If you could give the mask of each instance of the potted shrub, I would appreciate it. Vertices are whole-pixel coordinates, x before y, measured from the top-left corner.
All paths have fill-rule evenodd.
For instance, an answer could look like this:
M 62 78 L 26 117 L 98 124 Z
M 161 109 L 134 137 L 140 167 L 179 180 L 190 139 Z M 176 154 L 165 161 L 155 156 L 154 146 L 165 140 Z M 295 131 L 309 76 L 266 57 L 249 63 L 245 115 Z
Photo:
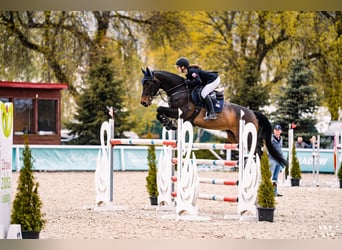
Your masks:
M 11 216 L 11 224 L 21 224 L 22 236 L 25 239 L 38 239 L 41 230 L 45 227 L 46 221 L 44 218 L 45 214 L 42 213 L 42 202 L 39 196 L 38 191 L 39 184 L 34 178 L 32 169 L 33 165 L 33 159 L 31 154 L 31 150 L 28 144 L 28 139 L 26 135 L 24 142 L 25 146 L 23 153 L 23 167 L 20 171 L 16 195 L 13 202 L 13 206 Z
M 149 194 L 150 198 L 151 205 L 158 205 L 158 196 L 157 177 L 157 166 L 155 149 L 155 145 L 149 145 L 148 148 L 148 152 L 147 157 L 149 170 L 148 168 L 148 174 L 146 178 L 146 187 Z M 151 133 L 147 136 L 152 139 L 152 137 Z
M 288 180 L 289 172 L 289 166 L 288 163 L 285 167 L 284 171 L 285 171 L 284 175 L 285 173 L 285 179 Z M 289 162 L 288 155 L 287 157 L 287 161 Z
M 264 149 L 263 152 L 261 159 L 261 181 L 258 188 L 257 199 L 258 220 L 261 221 L 266 221 L 273 222 L 274 213 L 275 207 L 275 200 L 274 191 L 271 179 L 270 163 L 269 162 L 268 156 L 266 152 L 266 149 Z
M 337 173 L 338 181 L 339 179 L 339 185 L 341 189 L 342 187 L 342 160 L 339 168 L 339 169 Z
M 292 152 L 292 165 L 290 169 L 291 182 L 291 186 L 299 186 L 300 181 L 301 177 L 301 171 L 298 159 L 296 155 L 296 151 L 295 146 L 293 143 Z

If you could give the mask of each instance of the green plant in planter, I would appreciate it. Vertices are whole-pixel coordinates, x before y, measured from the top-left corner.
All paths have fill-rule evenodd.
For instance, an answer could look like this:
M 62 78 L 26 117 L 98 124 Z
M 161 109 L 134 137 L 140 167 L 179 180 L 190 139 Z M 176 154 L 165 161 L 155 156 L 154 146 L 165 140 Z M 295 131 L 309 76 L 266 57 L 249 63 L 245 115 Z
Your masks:
M 27 231 L 32 232 L 37 232 L 39 238 L 39 232 L 45 227 L 46 221 L 44 217 L 46 215 L 42 211 L 42 202 L 39 196 L 38 191 L 39 183 L 35 180 L 32 169 L 33 165 L 33 160 L 30 147 L 29 147 L 27 135 L 26 134 L 25 141 L 25 147 L 23 151 L 23 167 L 20 171 L 19 179 L 17 188 L 17 192 L 13 202 L 13 206 L 11 216 L 11 224 L 20 224 L 23 232 Z
M 289 167 L 288 163 L 285 167 L 285 171 L 284 169 L 285 173 L 285 178 L 287 181 L 287 179 L 289 175 Z M 289 162 L 289 158 L 288 160 L 289 157 L 287 155 L 287 162 Z
M 266 149 L 264 149 L 263 152 L 261 159 L 260 166 L 261 164 L 261 181 L 258 188 L 257 197 L 257 203 L 260 208 L 275 208 L 275 200 L 274 191 L 271 179 L 271 176 L 270 165 L 267 153 Z
M 342 160 L 341 163 L 339 167 L 339 169 L 337 173 L 337 177 L 339 181 L 340 187 L 341 189 L 342 187 Z
M 155 145 L 149 145 L 148 148 L 148 153 L 147 157 L 149 170 L 148 169 L 148 174 L 146 178 L 146 183 L 147 181 L 146 187 L 151 199 L 151 200 L 151 205 L 156 205 L 157 200 L 156 199 L 158 195 L 157 180 L 157 165 L 155 149 Z M 149 133 L 148 138 L 150 138 L 153 136 Z M 153 202 L 152 200 L 153 198 L 154 200 Z
M 342 160 L 341 163 L 339 167 L 339 169 L 337 173 L 338 180 L 342 180 Z
M 290 169 L 290 175 L 292 179 L 297 179 L 297 180 L 301 179 L 301 171 L 300 166 L 296 153 L 295 145 L 293 143 L 292 150 L 292 165 Z

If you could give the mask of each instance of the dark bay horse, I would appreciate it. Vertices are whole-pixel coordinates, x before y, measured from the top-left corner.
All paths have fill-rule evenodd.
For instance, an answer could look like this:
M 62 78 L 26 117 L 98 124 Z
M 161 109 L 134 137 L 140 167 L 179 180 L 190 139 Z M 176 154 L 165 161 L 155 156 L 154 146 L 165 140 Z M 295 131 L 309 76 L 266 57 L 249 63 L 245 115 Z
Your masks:
M 227 142 L 232 143 L 239 143 L 239 124 L 241 109 L 244 113 L 243 119 L 246 123 L 251 122 L 256 126 L 258 133 L 257 153 L 261 156 L 264 139 L 269 152 L 281 165 L 286 166 L 287 162 L 277 150 L 273 146 L 271 142 L 272 131 L 272 127 L 266 116 L 259 112 L 251 110 L 245 107 L 229 102 L 225 103 L 221 113 L 217 113 L 217 119 L 213 120 L 204 120 L 206 108 L 197 107 L 192 100 L 191 94 L 192 90 L 187 87 L 185 83 L 185 78 L 169 72 L 159 70 L 151 71 L 147 66 L 146 71 L 142 69 L 144 75 L 142 80 L 143 88 L 140 103 L 146 107 L 150 106 L 154 97 L 158 95 L 160 89 L 164 90 L 167 94 L 169 107 L 160 106 L 157 110 L 157 118 L 163 125 L 170 129 L 175 129 L 172 124 L 172 120 L 178 119 L 178 109 L 182 110 L 181 118 L 185 121 L 189 121 L 195 126 L 208 129 L 222 130 L 227 132 Z

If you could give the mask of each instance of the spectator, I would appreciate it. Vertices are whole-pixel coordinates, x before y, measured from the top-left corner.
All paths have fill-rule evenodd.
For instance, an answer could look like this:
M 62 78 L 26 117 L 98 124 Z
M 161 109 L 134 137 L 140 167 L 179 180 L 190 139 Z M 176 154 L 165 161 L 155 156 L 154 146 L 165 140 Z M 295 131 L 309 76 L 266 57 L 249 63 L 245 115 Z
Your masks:
M 270 166 L 270 170 L 272 174 L 272 180 L 274 191 L 275 196 L 282 196 L 282 195 L 278 193 L 277 186 L 278 177 L 280 170 L 285 166 L 283 166 L 278 162 L 269 154 Z M 283 140 L 281 136 L 282 130 L 282 129 L 280 125 L 275 125 L 274 129 L 274 133 L 272 135 L 272 143 L 273 145 L 280 154 L 283 154 L 282 150 Z
M 310 143 L 309 148 L 313 148 L 315 145 L 316 149 L 318 144 L 315 136 L 312 136 L 310 139 Z
M 296 144 L 295 142 L 295 147 L 298 148 L 309 148 L 309 145 L 303 141 L 303 139 L 300 135 L 297 139 Z

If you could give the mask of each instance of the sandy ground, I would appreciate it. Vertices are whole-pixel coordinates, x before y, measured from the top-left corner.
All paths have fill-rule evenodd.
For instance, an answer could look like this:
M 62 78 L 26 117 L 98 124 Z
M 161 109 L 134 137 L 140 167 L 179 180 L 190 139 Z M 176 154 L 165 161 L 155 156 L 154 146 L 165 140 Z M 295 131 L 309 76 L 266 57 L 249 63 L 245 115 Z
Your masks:
M 241 221 L 237 219 L 225 219 L 224 215 L 237 215 L 237 204 L 224 202 L 200 200 L 197 203 L 199 215 L 209 217 L 209 221 L 176 221 L 173 217 L 175 211 L 156 211 L 155 207 L 149 206 L 149 200 L 145 185 L 147 172 L 114 172 L 114 206 L 123 210 L 111 211 L 98 211 L 84 208 L 94 206 L 95 202 L 94 172 L 36 172 L 35 176 L 40 184 L 39 191 L 43 204 L 43 210 L 46 215 L 47 223 L 46 227 L 40 234 L 40 239 L 317 239 L 342 239 L 342 191 L 339 187 L 335 175 L 319 174 L 319 186 L 313 185 L 312 174 L 303 174 L 300 187 L 292 187 L 286 182 L 280 183 L 279 192 L 285 196 L 276 198 L 277 205 L 274 215 L 274 222 L 259 222 L 255 220 Z M 229 196 L 237 196 L 237 187 L 202 184 L 199 192 Z M 237 172 L 207 171 L 199 172 L 200 177 L 221 178 L 232 180 L 237 180 Z M 12 177 L 13 197 L 15 193 L 19 174 L 15 172 Z

